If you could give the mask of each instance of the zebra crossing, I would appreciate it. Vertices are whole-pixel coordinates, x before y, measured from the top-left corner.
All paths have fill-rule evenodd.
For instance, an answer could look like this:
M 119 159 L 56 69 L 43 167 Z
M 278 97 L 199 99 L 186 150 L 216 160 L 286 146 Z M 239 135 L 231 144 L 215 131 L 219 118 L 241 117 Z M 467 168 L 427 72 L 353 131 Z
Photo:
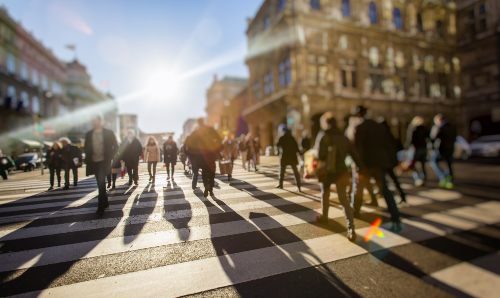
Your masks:
M 109 192 L 110 207 L 102 218 L 96 218 L 97 199 L 94 179 L 86 179 L 70 190 L 39 191 L 48 188 L 48 182 L 43 180 L 7 182 L 0 185 L 0 296 L 40 297 L 95 296 L 173 297 L 184 296 L 377 296 L 378 291 L 390 289 L 388 297 L 411 294 L 410 287 L 430 296 L 495 296 L 494 288 L 500 288 L 499 265 L 500 204 L 494 194 L 489 197 L 476 197 L 456 191 L 412 187 L 407 184 L 409 206 L 400 206 L 404 225 L 402 233 L 392 233 L 384 223 L 380 228 L 381 234 L 366 242 L 361 237 L 374 228 L 371 224 L 377 218 L 388 219 L 381 199 L 381 208 L 363 207 L 362 217 L 355 221 L 359 241 L 352 243 L 345 238 L 343 214 L 333 193 L 329 224 L 316 224 L 316 216 L 321 209 L 318 185 L 306 182 L 301 193 L 296 192 L 291 179 L 287 179 L 284 189 L 277 189 L 277 169 L 263 166 L 257 174 L 236 167 L 231 184 L 218 175 L 215 196 L 204 198 L 201 191 L 192 191 L 190 178 L 180 171 L 176 172 L 175 181 L 167 181 L 164 173 L 159 173 L 155 187 L 148 183 L 145 168 L 142 164 L 139 187 L 129 187 L 119 178 L 117 189 Z M 396 274 L 403 284 L 388 282 L 382 278 Z M 2 194 L 13 189 L 23 190 L 15 194 Z

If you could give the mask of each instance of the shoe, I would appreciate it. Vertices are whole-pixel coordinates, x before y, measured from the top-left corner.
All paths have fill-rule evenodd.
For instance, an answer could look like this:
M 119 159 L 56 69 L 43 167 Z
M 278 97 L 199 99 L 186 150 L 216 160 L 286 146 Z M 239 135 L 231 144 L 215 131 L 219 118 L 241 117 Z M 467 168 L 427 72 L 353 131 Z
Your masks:
M 61 187 L 61 183 L 59 182 L 57 186 L 58 187 L 60 188 Z
M 67 185 L 62 188 L 64 190 L 69 190 L 69 185 L 68 187 Z
M 206 189 L 205 188 L 203 195 L 204 197 L 208 197 L 209 191 Z
M 72 185 L 74 185 L 74 187 L 76 187 L 78 183 L 76 182 Z
M 129 180 L 128 185 L 129 186 L 133 185 L 132 184 L 132 180 Z
M 316 223 L 323 224 L 327 224 L 328 222 L 328 221 L 327 217 L 326 217 L 322 215 L 318 215 L 316 218 Z
M 137 186 L 138 186 L 138 181 L 134 181 L 134 185 Z
M 149 177 L 149 182 L 153 181 L 152 180 L 152 176 Z
M 111 183 L 108 183 L 107 186 L 108 189 L 111 188 Z
M 446 179 L 443 179 L 439 181 L 439 187 L 444 188 L 445 188 L 447 182 Z
M 276 188 L 281 189 L 283 189 L 283 185 L 277 185 Z
M 402 195 L 401 196 L 401 202 L 399 203 L 407 203 L 406 195 L 404 194 Z
M 402 228 L 401 222 L 399 221 L 397 222 L 393 222 L 391 227 L 390 230 L 396 233 L 397 233 L 401 232 Z
M 52 188 L 54 187 L 50 186 L 47 191 L 50 191 L 54 189 Z
M 96 212 L 96 214 L 98 217 L 102 217 L 104 213 L 104 209 L 102 208 L 98 208 Z
M 116 189 L 115 185 L 113 185 L 110 190 L 115 190 Z
M 349 228 L 347 229 L 347 233 L 346 235 L 349 241 L 354 242 L 355 242 L 355 241 L 357 237 L 357 235 L 354 229 L 355 228 Z
M 445 186 L 445 188 L 450 190 L 454 188 L 454 184 L 451 182 L 446 182 L 444 188 Z
M 302 191 L 300 186 L 296 187 L 298 188 L 298 192 L 301 193 Z

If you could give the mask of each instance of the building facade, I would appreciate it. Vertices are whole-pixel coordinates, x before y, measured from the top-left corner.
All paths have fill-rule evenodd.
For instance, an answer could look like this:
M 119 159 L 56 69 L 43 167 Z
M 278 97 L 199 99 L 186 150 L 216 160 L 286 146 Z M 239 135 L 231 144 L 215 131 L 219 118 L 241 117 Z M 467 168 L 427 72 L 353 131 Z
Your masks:
M 472 138 L 486 134 L 500 134 L 500 2 L 496 0 L 458 0 L 457 5 L 458 27 L 458 54 L 461 62 L 463 87 L 462 96 L 462 115 L 469 134 Z
M 238 94 L 247 84 L 247 80 L 245 79 L 227 76 L 219 80 L 215 74 L 212 84 L 208 89 L 206 95 L 207 102 L 206 103 L 206 112 L 207 116 L 206 121 L 208 125 L 212 126 L 222 134 L 227 134 L 229 127 L 229 121 L 227 113 L 232 98 Z
M 23 127 L 33 125 L 35 117 L 48 118 L 56 116 L 64 111 L 64 106 L 69 105 L 64 89 L 64 84 L 66 76 L 64 63 L 59 60 L 54 54 L 10 16 L 4 7 L 0 7 L 0 119 L 0 133 L 11 131 Z
M 328 110 L 334 112 L 340 124 L 356 105 L 362 104 L 368 107 L 373 117 L 380 116 L 385 117 L 396 135 L 403 138 L 407 125 L 413 116 L 420 115 L 430 120 L 433 115 L 439 112 L 445 113 L 458 123 L 457 116 L 461 98 L 460 77 L 460 61 L 456 54 L 456 6 L 453 1 L 349 0 L 265 0 L 253 19 L 249 21 L 247 32 L 248 54 L 246 61 L 249 71 L 249 103 L 243 113 L 253 131 L 260 135 L 263 147 L 275 144 L 279 125 L 285 122 L 297 137 L 305 131 L 314 136 L 319 129 L 319 115 Z
M 119 136 L 121 140 L 124 140 L 127 135 L 129 130 L 135 131 L 134 132 L 136 136 L 140 136 L 140 131 L 138 125 L 138 118 L 136 114 L 120 114 L 118 115 L 119 123 Z
M 193 118 L 190 118 L 185 121 L 183 125 L 183 131 L 178 141 L 179 144 L 183 144 L 188 136 L 196 129 L 197 125 L 197 119 Z

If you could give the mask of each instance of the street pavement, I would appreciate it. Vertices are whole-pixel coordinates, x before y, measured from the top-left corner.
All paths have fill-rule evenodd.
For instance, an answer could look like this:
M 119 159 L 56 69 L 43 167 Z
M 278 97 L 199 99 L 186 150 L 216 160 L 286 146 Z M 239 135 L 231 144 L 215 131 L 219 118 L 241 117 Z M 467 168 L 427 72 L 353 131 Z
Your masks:
M 191 191 L 190 177 L 178 170 L 173 181 L 167 183 L 165 171 L 161 168 L 154 187 L 147 183 L 147 171 L 142 163 L 139 187 L 125 186 L 126 179 L 118 179 L 118 189 L 110 192 L 110 207 L 102 218 L 96 218 L 97 194 L 94 178 L 86 178 L 68 191 L 56 190 L 47 193 L 48 177 L 37 176 L 0 183 L 0 296 L 19 295 L 23 297 L 170 297 L 183 296 L 228 297 L 238 296 L 309 297 L 363 296 L 370 297 L 496 297 L 500 287 L 500 212 L 498 167 L 480 166 L 471 164 L 459 165 L 461 174 L 456 190 L 444 190 L 431 186 L 415 188 L 407 178 L 403 178 L 409 204 L 400 206 L 404 225 L 401 233 L 391 233 L 383 199 L 379 200 L 381 208 L 363 207 L 361 218 L 355 221 L 358 239 L 354 244 L 345 239 L 345 223 L 337 199 L 333 193 L 329 224 L 316 224 L 315 219 L 320 209 L 318 185 L 313 181 L 303 186 L 303 193 L 297 193 L 290 173 L 283 190 L 276 189 L 278 169 L 274 163 L 264 161 L 258 172 L 249 172 L 236 165 L 233 181 L 229 184 L 225 177 L 217 176 L 218 187 L 213 198 L 204 198 L 201 191 Z M 384 223 L 378 228 L 372 225 L 380 217 Z

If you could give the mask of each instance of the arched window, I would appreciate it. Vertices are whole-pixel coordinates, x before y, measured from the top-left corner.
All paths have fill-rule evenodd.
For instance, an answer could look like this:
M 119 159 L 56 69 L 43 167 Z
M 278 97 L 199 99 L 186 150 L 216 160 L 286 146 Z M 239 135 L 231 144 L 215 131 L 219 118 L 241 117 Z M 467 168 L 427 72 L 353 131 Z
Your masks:
M 342 0 L 342 16 L 345 17 L 350 17 L 351 13 L 350 2 L 350 0 Z
M 401 30 L 403 29 L 403 23 L 401 14 L 401 10 L 398 8 L 394 8 L 393 11 L 393 23 L 396 29 Z
M 311 9 L 315 10 L 319 10 L 321 9 L 321 5 L 320 0 L 310 0 L 310 5 Z
M 36 114 L 40 113 L 40 101 L 38 97 L 36 96 L 35 95 L 32 99 L 32 113 Z
M 376 24 L 378 23 L 378 19 L 377 8 L 376 3 L 373 1 L 372 0 L 369 4 L 369 15 L 370 23 L 372 24 Z

